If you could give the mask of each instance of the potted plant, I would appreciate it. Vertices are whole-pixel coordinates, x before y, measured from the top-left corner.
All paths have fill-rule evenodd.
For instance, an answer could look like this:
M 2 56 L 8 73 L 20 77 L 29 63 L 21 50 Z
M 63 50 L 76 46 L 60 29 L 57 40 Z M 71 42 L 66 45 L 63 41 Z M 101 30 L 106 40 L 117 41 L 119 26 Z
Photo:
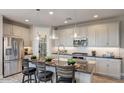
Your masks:
M 37 59 L 37 58 L 34 54 L 32 57 L 31 55 L 31 60 L 34 61 L 38 60 Z
M 68 61 L 68 65 L 74 65 L 76 62 L 76 60 L 72 58 L 68 59 L 67 63 Z
M 47 56 L 46 58 L 45 56 L 45 62 L 51 62 L 52 61 L 52 57 Z

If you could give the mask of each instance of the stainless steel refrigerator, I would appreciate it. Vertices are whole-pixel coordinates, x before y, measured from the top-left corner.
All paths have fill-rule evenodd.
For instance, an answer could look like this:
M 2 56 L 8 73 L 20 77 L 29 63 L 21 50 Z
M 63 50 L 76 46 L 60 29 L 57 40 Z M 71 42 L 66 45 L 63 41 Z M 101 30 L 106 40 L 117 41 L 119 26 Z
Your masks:
M 19 38 L 11 37 L 6 36 L 8 37 L 4 37 L 3 40 L 4 41 L 3 44 L 4 42 L 3 46 L 4 50 L 3 48 L 4 52 L 2 53 L 4 53 L 3 60 L 3 76 L 5 77 L 13 75 L 17 73 L 21 72 L 22 68 L 22 60 L 24 53 L 24 44 L 23 39 Z

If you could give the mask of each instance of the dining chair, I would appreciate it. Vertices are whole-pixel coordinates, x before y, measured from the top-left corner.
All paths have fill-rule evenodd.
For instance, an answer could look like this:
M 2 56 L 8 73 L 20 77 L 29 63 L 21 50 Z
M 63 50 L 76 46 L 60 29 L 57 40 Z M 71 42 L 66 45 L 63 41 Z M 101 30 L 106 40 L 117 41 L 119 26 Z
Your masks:
M 76 83 L 75 76 L 75 67 L 73 66 L 56 66 L 56 82 L 59 83 Z
M 22 83 L 28 82 L 29 83 L 30 83 L 34 80 L 35 82 L 36 83 L 37 83 L 36 72 L 36 68 L 34 67 L 29 67 L 29 61 L 30 63 L 29 59 L 23 59 L 22 66 L 22 70 L 23 76 Z M 25 80 L 25 76 L 29 77 L 27 78 L 29 79 Z M 34 79 L 32 77 L 32 75 L 34 75 Z
M 52 76 L 53 76 L 53 72 L 51 71 L 46 70 L 46 66 L 45 62 L 37 62 L 36 65 L 37 73 L 38 83 L 42 82 L 40 81 L 44 82 L 51 81 L 51 83 L 53 83 Z

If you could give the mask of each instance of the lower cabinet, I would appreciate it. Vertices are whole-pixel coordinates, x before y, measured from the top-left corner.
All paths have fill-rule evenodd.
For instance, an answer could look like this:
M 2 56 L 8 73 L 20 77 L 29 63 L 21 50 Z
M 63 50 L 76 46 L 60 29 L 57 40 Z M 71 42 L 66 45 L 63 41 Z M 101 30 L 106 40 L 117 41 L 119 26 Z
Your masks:
M 96 59 L 96 73 L 108 76 L 118 79 L 122 78 L 121 77 L 121 60 L 111 59 L 97 58 Z

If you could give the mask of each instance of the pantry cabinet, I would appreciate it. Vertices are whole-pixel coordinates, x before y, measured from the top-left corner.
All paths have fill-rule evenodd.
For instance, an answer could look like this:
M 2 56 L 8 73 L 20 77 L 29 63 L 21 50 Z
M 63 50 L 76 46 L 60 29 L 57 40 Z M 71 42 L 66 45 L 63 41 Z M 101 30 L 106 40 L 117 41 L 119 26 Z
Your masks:
M 30 34 L 30 29 L 25 27 L 20 26 L 7 23 L 4 23 L 3 26 L 3 33 L 5 37 L 5 35 L 8 36 L 14 36 L 20 38 L 22 38 L 24 41 L 24 46 L 27 47 L 31 46 L 31 40 L 30 36 L 31 32 Z

